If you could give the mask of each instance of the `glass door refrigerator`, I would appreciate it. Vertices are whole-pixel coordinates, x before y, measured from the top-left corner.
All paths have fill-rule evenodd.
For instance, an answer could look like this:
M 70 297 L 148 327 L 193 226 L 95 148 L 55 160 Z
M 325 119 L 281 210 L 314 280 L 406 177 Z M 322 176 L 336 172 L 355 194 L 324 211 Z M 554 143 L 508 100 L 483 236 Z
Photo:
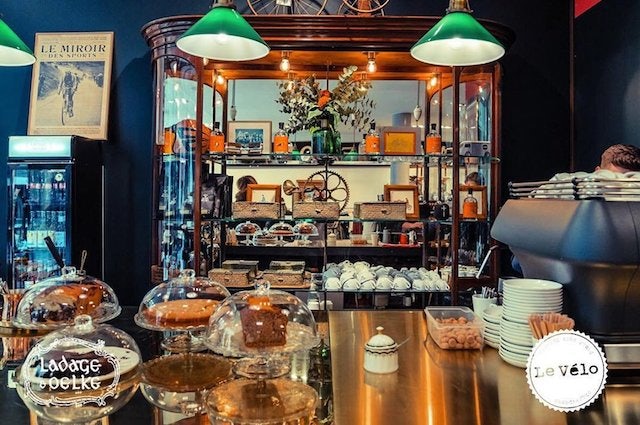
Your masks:
M 8 243 L 7 274 L 11 288 L 27 288 L 34 283 L 48 277 L 58 275 L 60 267 L 54 259 L 45 241 L 49 236 L 65 265 L 80 267 L 82 251 L 87 251 L 84 268 L 89 275 L 103 278 L 103 185 L 104 179 L 101 142 L 76 136 L 11 136 L 8 142 Z

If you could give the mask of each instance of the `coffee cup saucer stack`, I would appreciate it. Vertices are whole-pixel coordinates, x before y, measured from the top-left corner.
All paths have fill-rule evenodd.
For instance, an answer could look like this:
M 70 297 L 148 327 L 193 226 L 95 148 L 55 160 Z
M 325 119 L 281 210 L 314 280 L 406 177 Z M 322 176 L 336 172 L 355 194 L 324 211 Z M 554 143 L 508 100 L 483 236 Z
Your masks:
M 494 348 L 499 349 L 500 341 L 500 326 L 502 315 L 502 311 L 503 307 L 493 304 L 491 304 L 483 311 L 482 316 L 485 327 L 484 330 L 484 338 L 486 344 Z
M 503 306 L 502 319 L 500 323 L 500 335 L 499 354 L 504 361 L 518 367 L 525 368 L 529 354 L 533 346 L 532 334 L 528 321 L 530 314 L 547 313 L 560 313 L 562 309 L 562 285 L 556 282 L 537 279 L 510 279 L 505 281 L 503 291 Z

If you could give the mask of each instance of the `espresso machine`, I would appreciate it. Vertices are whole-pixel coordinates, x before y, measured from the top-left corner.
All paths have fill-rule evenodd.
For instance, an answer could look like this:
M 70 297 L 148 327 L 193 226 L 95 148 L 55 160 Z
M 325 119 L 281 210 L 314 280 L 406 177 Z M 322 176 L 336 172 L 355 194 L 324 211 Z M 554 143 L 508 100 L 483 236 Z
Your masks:
M 524 277 L 552 280 L 563 284 L 564 312 L 575 319 L 576 329 L 590 335 L 603 347 L 610 369 L 640 369 L 640 180 L 604 181 L 587 178 L 558 183 L 539 182 L 512 184 L 510 188 L 512 199 L 508 200 L 500 211 L 491 230 L 493 238 L 508 245 L 521 265 Z

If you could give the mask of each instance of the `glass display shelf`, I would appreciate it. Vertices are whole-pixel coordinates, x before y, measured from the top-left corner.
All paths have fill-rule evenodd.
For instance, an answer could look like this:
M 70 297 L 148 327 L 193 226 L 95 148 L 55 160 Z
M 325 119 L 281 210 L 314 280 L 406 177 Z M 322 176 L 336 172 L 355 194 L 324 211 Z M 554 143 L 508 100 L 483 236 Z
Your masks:
M 224 162 L 228 165 L 232 165 L 236 164 L 241 165 L 253 164 L 258 165 L 274 165 L 278 166 L 287 165 L 308 165 L 320 166 L 329 165 L 348 165 L 352 164 L 373 165 L 377 163 L 382 163 L 387 164 L 393 162 L 420 162 L 434 155 L 380 155 L 349 153 L 340 155 L 330 154 L 322 154 L 274 153 L 254 155 L 220 154 L 210 154 L 206 153 L 201 156 L 204 161 Z

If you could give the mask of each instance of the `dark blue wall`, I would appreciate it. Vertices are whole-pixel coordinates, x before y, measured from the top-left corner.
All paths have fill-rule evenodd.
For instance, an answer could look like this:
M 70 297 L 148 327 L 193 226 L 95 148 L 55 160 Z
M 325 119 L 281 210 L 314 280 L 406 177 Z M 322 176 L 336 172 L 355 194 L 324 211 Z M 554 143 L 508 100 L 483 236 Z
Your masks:
M 575 49 L 576 95 L 575 109 L 576 121 L 577 169 L 592 170 L 599 162 L 599 156 L 604 149 L 610 145 L 618 143 L 632 144 L 640 147 L 640 53 L 640 2 L 623 2 L 611 0 L 604 0 L 576 19 L 575 28 Z
M 105 145 L 106 187 L 106 281 L 113 286 L 124 304 L 136 304 L 148 289 L 150 262 L 151 228 L 151 161 L 152 77 L 148 49 L 140 34 L 140 28 L 150 20 L 171 15 L 206 13 L 210 2 L 201 0 L 163 0 L 136 2 L 121 0 L 108 0 L 89 2 L 81 0 L 67 0 L 60 2 L 32 0 L 25 2 L 4 2 L 1 12 L 5 21 L 32 47 L 35 32 L 115 31 L 115 51 L 109 120 L 109 141 Z M 568 107 L 569 79 L 568 59 L 569 37 L 569 3 L 547 0 L 532 5 L 528 0 L 509 1 L 473 0 L 471 5 L 476 17 L 498 21 L 516 30 L 517 41 L 502 62 L 504 66 L 503 97 L 503 181 L 546 178 L 558 171 L 568 169 L 569 111 Z M 31 74 L 29 67 L 16 69 L 0 68 L 0 97 L 3 101 L 0 117 L 0 175 L 6 175 L 6 141 L 8 136 L 26 134 Z M 445 0 L 430 2 L 392 0 L 386 10 L 387 15 L 441 15 L 449 2 Z M 0 197 L 0 223 L 6 223 L 6 192 L 2 191 Z M 0 230 L 0 264 L 5 260 L 6 232 Z M 329 10 L 336 10 L 336 0 L 329 0 Z M 237 1 L 240 12 L 247 8 L 242 1 Z

